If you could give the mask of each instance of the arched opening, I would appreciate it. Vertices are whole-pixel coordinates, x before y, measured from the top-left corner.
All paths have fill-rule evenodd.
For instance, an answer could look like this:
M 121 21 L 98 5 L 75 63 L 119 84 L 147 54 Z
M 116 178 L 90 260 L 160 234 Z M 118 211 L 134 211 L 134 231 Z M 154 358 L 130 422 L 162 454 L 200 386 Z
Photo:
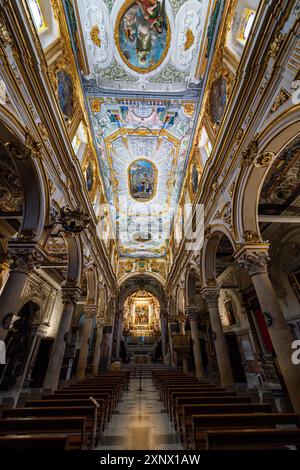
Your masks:
M 124 303 L 123 310 L 123 328 L 122 332 L 120 356 L 122 360 L 126 361 L 135 360 L 153 361 L 157 362 L 162 359 L 161 336 L 160 303 L 156 296 L 144 289 L 139 289 L 127 297 Z
M 21 309 L 17 315 L 11 315 L 4 320 L 8 327 L 8 333 L 5 339 L 7 354 L 6 365 L 2 366 L 0 385 L 0 390 L 8 390 L 19 387 L 26 384 L 30 379 L 27 374 L 34 359 L 33 354 L 36 344 L 37 331 L 41 321 L 40 306 L 36 303 L 32 301 L 28 301 Z

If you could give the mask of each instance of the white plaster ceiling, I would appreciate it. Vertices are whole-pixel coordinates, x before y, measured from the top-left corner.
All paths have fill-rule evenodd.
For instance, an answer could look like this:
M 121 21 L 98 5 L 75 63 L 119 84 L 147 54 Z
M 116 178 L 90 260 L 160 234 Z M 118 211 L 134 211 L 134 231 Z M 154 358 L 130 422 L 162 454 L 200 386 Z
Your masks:
M 78 28 L 79 45 L 85 66 L 83 84 L 106 194 L 112 217 L 116 219 L 115 229 L 117 236 L 120 256 L 139 258 L 164 257 L 166 253 L 167 233 L 172 223 L 176 204 L 181 190 L 194 131 L 201 86 L 200 70 L 202 61 L 205 56 L 207 28 L 213 2 L 209 0 L 141 0 L 143 7 L 133 0 L 75 0 L 75 6 Z M 130 189 L 129 171 L 133 161 L 147 159 L 156 171 L 152 200 L 141 201 L 133 198 Z M 134 28 L 130 23 L 129 8 L 134 8 L 135 20 Z M 149 67 L 144 66 L 138 51 L 142 44 L 145 63 L 149 60 Z M 150 239 L 137 240 L 136 233 L 148 234 Z M 128 225 L 128 231 L 124 232 L 125 221 Z

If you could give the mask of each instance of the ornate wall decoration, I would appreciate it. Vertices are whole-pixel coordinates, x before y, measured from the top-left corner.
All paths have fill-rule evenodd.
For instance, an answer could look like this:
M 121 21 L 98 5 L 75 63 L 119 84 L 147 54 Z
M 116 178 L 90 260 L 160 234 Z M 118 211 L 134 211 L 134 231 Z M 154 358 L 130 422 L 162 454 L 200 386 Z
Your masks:
M 243 233 L 243 237 L 246 243 L 249 244 L 256 244 L 260 242 L 260 238 L 258 234 L 256 232 L 252 231 L 246 231 Z
M 59 104 L 62 112 L 65 116 L 71 120 L 73 116 L 74 110 L 74 90 L 73 81 L 69 73 L 64 70 L 58 70 L 56 74 L 57 80 L 57 91 Z
M 282 88 L 276 98 L 272 106 L 270 113 L 273 113 L 277 111 L 286 101 L 290 99 L 291 95 L 285 90 Z
M 191 187 L 194 194 L 197 192 L 199 181 L 199 174 L 198 169 L 196 165 L 197 164 L 193 164 L 192 166 L 191 177 Z
M 94 25 L 91 30 L 90 33 L 90 35 L 91 39 L 96 46 L 100 48 L 101 46 L 101 40 L 99 36 L 100 31 L 98 25 Z
M 15 212 L 19 213 L 23 213 L 23 190 L 22 183 L 20 179 L 19 175 L 11 159 L 5 154 L 1 153 L 0 160 L 0 211 L 7 213 Z
M 186 74 L 177 70 L 170 64 L 168 64 L 161 73 L 157 76 L 149 79 L 150 82 L 156 83 L 160 83 L 167 82 L 175 84 L 176 83 L 180 83 L 184 82 L 186 78 Z
M 194 103 L 188 102 L 183 104 L 183 111 L 186 116 L 190 118 L 193 116 L 195 110 L 195 106 Z
M 206 56 L 208 59 L 211 49 L 214 35 L 221 6 L 221 0 L 217 0 L 214 10 L 210 18 L 210 20 L 207 32 L 207 41 Z
M 254 161 L 257 156 L 258 150 L 258 140 L 254 140 L 249 143 L 249 144 L 246 150 L 242 152 L 240 167 L 243 167 L 250 166 Z
M 175 23 L 175 33 L 174 44 L 172 52 L 172 62 L 177 69 L 188 72 L 194 61 L 198 59 L 199 49 L 199 44 L 204 26 L 204 22 L 205 16 L 202 11 L 203 7 L 202 3 L 194 0 L 187 0 L 180 8 L 176 16 Z
M 278 33 L 274 41 L 271 45 L 269 52 L 269 56 L 274 57 L 276 57 L 286 37 L 286 35 L 281 33 Z
M 102 70 L 107 68 L 113 62 L 113 34 L 109 16 L 108 8 L 102 0 L 79 0 L 77 4 L 81 24 L 81 28 L 89 69 L 89 73 L 97 73 Z
M 298 137 L 282 151 L 276 158 L 272 160 L 272 166 L 264 182 L 260 195 L 259 209 L 260 213 L 273 214 L 279 214 L 283 211 L 287 204 L 291 204 L 299 194 L 300 188 L 299 182 L 300 166 L 300 140 Z
M 93 188 L 94 184 L 94 171 L 92 162 L 90 161 L 88 165 L 85 173 L 86 175 L 86 185 L 89 192 L 91 192 Z
M 109 67 L 103 70 L 104 71 L 100 70 L 97 71 L 102 80 L 109 81 L 116 80 L 114 81 L 130 82 L 134 82 L 137 80 L 136 79 L 127 75 L 127 74 L 118 63 L 114 61 Z
M 195 37 L 192 30 L 189 27 L 186 31 L 185 36 L 184 50 L 186 51 L 194 44 L 195 38 Z
M 126 65 L 133 70 L 140 73 L 147 73 L 155 69 L 162 63 L 166 56 L 170 45 L 170 26 L 165 7 L 165 3 L 161 0 L 153 0 L 153 2 L 132 0 L 127 0 L 120 9 L 117 17 L 115 29 L 115 41 L 119 54 Z
M 259 155 L 258 156 L 255 161 L 255 166 L 258 167 L 265 167 L 270 165 L 273 161 L 275 157 L 275 154 L 272 152 L 266 152 Z
M 65 261 L 67 260 L 67 256 L 68 250 L 66 242 L 64 238 L 60 236 L 50 236 L 47 240 L 46 245 L 45 243 L 44 249 L 50 261 L 54 261 L 60 259 L 61 261 Z
M 212 120 L 215 124 L 219 124 L 221 122 L 225 109 L 227 102 L 227 81 L 224 76 L 220 76 L 218 79 L 213 82 L 210 93 L 209 100 L 209 105 L 210 115 Z

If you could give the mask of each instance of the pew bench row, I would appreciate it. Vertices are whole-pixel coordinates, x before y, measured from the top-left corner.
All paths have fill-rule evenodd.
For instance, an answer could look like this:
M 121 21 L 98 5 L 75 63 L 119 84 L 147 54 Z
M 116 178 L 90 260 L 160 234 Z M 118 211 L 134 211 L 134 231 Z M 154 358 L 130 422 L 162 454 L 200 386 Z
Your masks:
M 186 449 L 198 450 L 251 449 L 278 449 L 287 447 L 298 448 L 300 444 L 299 416 L 293 413 L 274 413 L 270 404 L 266 403 L 254 403 L 250 396 L 238 395 L 236 391 L 222 388 L 197 379 L 193 377 L 188 377 L 174 370 L 153 370 L 152 375 L 154 384 L 157 388 L 166 410 L 170 417 L 179 438 Z
M 4 409 L 0 421 L 0 448 L 9 450 L 11 446 L 15 449 L 31 449 L 39 448 L 40 450 L 63 449 L 67 450 L 72 449 L 93 449 L 97 445 L 110 418 L 122 395 L 124 388 L 128 388 L 129 372 L 118 371 L 113 373 L 98 375 L 91 379 L 84 380 L 65 387 L 61 390 L 56 391 L 52 394 L 43 394 L 40 400 L 28 400 L 22 408 Z

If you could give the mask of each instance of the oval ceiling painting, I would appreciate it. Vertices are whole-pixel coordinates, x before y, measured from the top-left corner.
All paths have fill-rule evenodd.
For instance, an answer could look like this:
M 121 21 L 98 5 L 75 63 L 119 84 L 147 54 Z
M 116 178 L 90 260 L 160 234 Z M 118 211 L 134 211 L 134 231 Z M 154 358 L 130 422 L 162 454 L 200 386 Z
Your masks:
M 168 51 L 170 43 L 170 25 L 166 13 L 165 4 L 165 0 L 128 0 L 120 10 L 116 20 L 115 35 L 115 39 L 118 51 L 124 62 L 133 70 L 140 73 L 147 73 L 158 67 L 163 61 Z
M 154 164 L 148 160 L 140 159 L 140 160 L 133 161 L 129 167 L 129 188 L 131 196 L 135 199 L 139 201 L 147 201 L 151 199 L 155 196 L 156 188 L 157 172 L 156 168 Z

